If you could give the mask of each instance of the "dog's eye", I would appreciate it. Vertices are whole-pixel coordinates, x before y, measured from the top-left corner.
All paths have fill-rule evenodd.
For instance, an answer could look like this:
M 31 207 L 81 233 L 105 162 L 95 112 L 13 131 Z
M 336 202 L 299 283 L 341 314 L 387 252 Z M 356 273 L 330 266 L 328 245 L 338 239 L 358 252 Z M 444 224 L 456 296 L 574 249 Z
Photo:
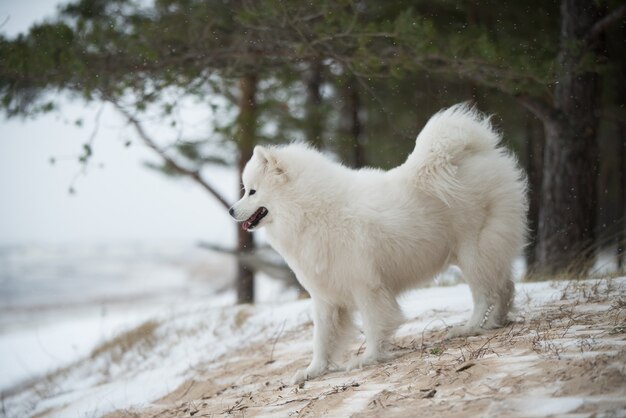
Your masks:
M 251 189 L 249 193 L 250 196 L 255 194 L 256 192 L 256 190 L 255 189 Z

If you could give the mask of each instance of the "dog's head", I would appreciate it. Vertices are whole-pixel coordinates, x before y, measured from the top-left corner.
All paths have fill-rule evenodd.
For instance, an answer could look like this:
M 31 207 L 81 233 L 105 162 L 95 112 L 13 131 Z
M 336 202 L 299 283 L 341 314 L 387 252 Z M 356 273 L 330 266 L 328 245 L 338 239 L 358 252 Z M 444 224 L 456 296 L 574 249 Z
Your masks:
M 287 175 L 280 161 L 275 149 L 256 146 L 252 157 L 245 166 L 242 176 L 242 180 L 245 191 L 243 197 L 230 208 L 229 213 L 236 221 L 241 222 L 243 230 L 252 231 L 270 223 L 277 210 L 276 203 L 280 187 L 287 181 Z

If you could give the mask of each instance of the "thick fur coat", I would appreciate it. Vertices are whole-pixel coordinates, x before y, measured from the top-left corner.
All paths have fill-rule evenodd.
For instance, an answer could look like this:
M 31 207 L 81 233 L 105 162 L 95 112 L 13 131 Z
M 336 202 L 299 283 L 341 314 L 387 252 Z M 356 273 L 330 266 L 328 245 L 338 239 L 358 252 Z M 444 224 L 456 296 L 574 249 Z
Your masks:
M 435 114 L 417 137 L 415 149 L 403 164 L 389 171 L 368 168 L 353 170 L 331 160 L 321 153 L 302 144 L 266 148 L 257 146 L 243 173 L 245 196 L 231 208 L 231 214 L 247 231 L 265 227 L 268 241 L 284 258 L 312 297 L 314 312 L 314 349 L 312 363 L 293 377 L 295 383 L 321 375 L 344 352 L 353 335 L 353 313 L 360 311 L 367 345 L 364 353 L 347 364 L 350 369 L 387 359 L 387 342 L 404 318 L 395 297 L 402 292 L 427 282 L 451 264 L 460 267 L 472 293 L 474 309 L 468 322 L 451 330 L 448 336 L 471 335 L 504 325 L 513 300 L 512 262 L 524 246 L 527 208 L 525 178 L 514 157 L 499 145 L 500 138 L 487 117 L 462 103 Z

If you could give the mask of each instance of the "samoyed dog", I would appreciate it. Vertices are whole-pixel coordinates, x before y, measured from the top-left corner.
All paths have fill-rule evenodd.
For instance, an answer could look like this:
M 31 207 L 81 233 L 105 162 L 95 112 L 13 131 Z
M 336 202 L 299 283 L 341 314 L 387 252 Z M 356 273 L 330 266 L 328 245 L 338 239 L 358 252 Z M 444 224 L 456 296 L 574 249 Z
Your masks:
M 450 329 L 448 337 L 472 335 L 504 325 L 513 300 L 512 262 L 524 246 L 527 208 L 525 178 L 514 157 L 499 145 L 500 138 L 487 117 L 465 104 L 460 104 L 434 114 L 417 138 L 414 150 L 403 164 L 389 171 L 370 168 L 355 170 L 343 166 L 314 149 L 302 144 L 271 147 L 257 146 L 243 173 L 244 196 L 229 211 L 250 232 L 265 226 L 268 241 L 284 258 L 311 296 L 314 310 L 314 338 L 313 357 L 309 366 L 297 372 L 293 379 L 296 384 L 321 375 L 344 353 L 354 331 L 353 314 L 360 311 L 366 343 L 365 352 L 348 362 L 347 368 L 360 367 L 388 359 L 388 341 L 404 318 L 396 298 L 399 294 L 431 279 L 450 265 L 458 265 L 471 289 L 474 310 L 466 324 Z

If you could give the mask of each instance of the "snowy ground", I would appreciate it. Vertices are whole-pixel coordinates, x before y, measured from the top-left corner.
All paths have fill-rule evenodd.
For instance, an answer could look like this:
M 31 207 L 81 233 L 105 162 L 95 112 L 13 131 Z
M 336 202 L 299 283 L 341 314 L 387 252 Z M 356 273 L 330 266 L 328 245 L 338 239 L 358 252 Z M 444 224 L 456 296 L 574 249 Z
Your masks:
M 549 416 L 626 416 L 626 277 L 608 280 L 566 281 L 518 284 L 516 321 L 506 328 L 477 337 L 444 341 L 445 327 L 465 320 L 472 306 L 467 285 L 428 288 L 410 292 L 401 299 L 408 320 L 394 338 L 396 358 L 388 363 L 351 372 L 337 371 L 298 387 L 288 385 L 291 375 L 310 360 L 312 328 L 309 300 L 230 307 L 215 299 L 193 300 L 154 315 L 141 325 L 105 342 L 77 361 L 25 386 L 4 393 L 3 410 L 8 417 L 39 416 L 156 416 L 161 417 L 230 415 L 235 416 L 412 416 L 418 409 L 423 416 L 451 417 L 466 416 L 520 417 Z
M 128 243 L 121 245 L 49 245 L 0 247 L 0 392 L 21 382 L 33 379 L 89 354 L 96 345 L 111 338 L 124 329 L 138 325 L 157 314 L 170 312 L 179 308 L 181 300 L 205 300 L 210 297 L 215 303 L 232 304 L 234 297 L 226 295 L 216 298 L 216 293 L 231 285 L 233 272 L 231 262 L 188 244 L 149 245 L 136 243 Z

